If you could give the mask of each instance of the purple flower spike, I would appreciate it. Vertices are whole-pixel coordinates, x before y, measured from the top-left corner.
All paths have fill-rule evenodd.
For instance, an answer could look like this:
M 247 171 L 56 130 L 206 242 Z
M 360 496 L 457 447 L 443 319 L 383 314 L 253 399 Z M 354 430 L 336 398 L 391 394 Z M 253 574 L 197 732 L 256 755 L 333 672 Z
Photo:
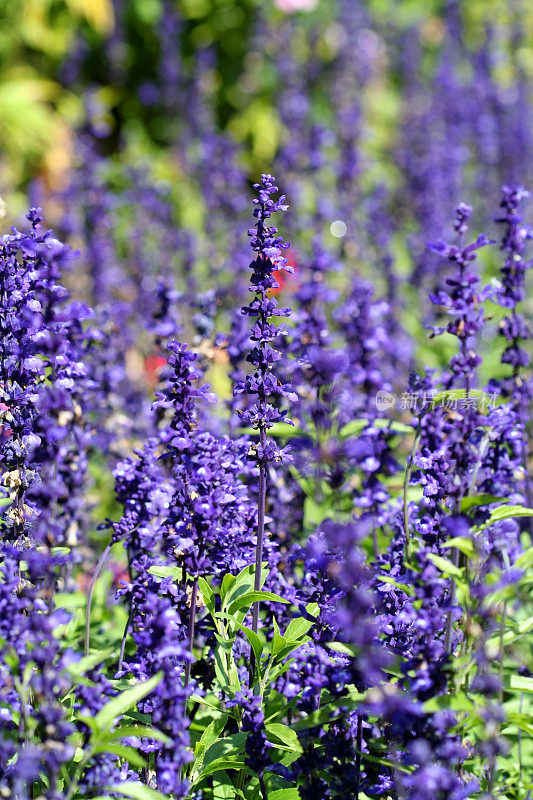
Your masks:
M 267 475 L 268 462 L 281 462 L 287 454 L 287 449 L 280 449 L 275 442 L 267 439 L 267 431 L 277 422 L 285 421 L 286 412 L 269 402 L 269 398 L 287 398 L 290 402 L 297 399 L 290 384 L 282 384 L 272 370 L 281 357 L 281 353 L 273 345 L 278 336 L 287 331 L 283 325 L 277 326 L 271 321 L 274 316 L 288 317 L 291 309 L 280 309 L 276 299 L 268 294 L 279 286 L 273 273 L 282 269 L 290 271 L 287 261 L 281 253 L 290 246 L 278 234 L 277 227 L 265 225 L 275 211 L 288 209 L 282 194 L 276 201 L 271 198 L 278 190 L 271 175 L 263 174 L 260 182 L 254 185 L 258 195 L 253 202 L 256 207 L 253 213 L 257 220 L 255 227 L 250 230 L 251 246 L 258 256 L 249 264 L 252 271 L 250 292 L 255 295 L 251 303 L 242 308 L 242 314 L 257 318 L 251 328 L 250 338 L 253 345 L 246 359 L 255 369 L 235 385 L 234 394 L 246 393 L 257 396 L 257 402 L 240 412 L 242 421 L 259 433 L 259 443 L 250 447 L 249 456 L 258 463 L 260 472 L 258 507 L 258 531 L 256 555 L 255 588 L 259 590 L 263 548 Z M 252 630 L 257 631 L 259 608 L 257 602 L 254 606 Z

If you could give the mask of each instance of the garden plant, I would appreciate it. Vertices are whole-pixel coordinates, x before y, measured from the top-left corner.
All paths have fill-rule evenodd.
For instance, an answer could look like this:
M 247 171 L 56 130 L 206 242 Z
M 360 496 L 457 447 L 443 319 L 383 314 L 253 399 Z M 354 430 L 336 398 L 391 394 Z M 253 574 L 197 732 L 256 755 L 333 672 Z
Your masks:
M 531 296 L 527 273 L 533 262 L 533 184 L 532 11 L 519 3 L 350 0 L 23 1 L 12 43 L 0 39 L 7 69 L 0 77 L 2 232 L 0 239 L 0 798 L 19 800 L 531 800 L 533 796 L 533 549 Z M 6 0 L 3 21 L 15 20 L 16 8 Z

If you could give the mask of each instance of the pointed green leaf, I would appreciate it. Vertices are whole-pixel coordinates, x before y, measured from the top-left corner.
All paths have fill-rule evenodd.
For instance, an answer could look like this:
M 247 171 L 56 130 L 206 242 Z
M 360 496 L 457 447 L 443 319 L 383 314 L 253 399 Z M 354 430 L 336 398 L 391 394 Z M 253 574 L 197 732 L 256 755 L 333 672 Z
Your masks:
M 174 580 L 179 581 L 182 579 L 183 571 L 182 569 L 174 566 L 153 566 L 148 569 L 149 573 L 161 578 L 172 577 Z
M 192 780 L 194 780 L 194 776 L 200 772 L 202 768 L 205 754 L 209 747 L 218 740 L 226 725 L 228 718 L 228 714 L 224 713 L 210 723 L 204 731 L 200 739 L 197 743 L 195 749 L 195 759 Z
M 223 600 L 223 607 L 228 607 L 239 596 L 251 591 L 255 590 L 255 565 L 249 565 L 242 570 L 233 580 L 229 589 L 224 593 L 224 583 L 227 576 L 225 576 L 222 586 L 223 590 L 221 596 Z M 262 589 L 268 575 L 269 569 L 268 565 L 265 561 L 262 565 L 260 583 L 260 589 Z
M 95 717 L 95 722 L 99 730 L 105 730 L 109 728 L 115 720 L 126 712 L 135 707 L 138 702 L 152 692 L 161 681 L 163 674 L 160 672 L 148 680 L 124 691 L 105 704 Z
M 506 499 L 502 497 L 489 494 L 480 494 L 478 495 L 470 496 L 462 498 L 460 504 L 460 511 L 463 513 L 474 507 L 489 505 L 496 502 L 505 503 Z
M 510 688 L 522 692 L 529 693 L 533 693 L 533 677 L 528 677 L 514 674 L 516 675 L 511 675 L 510 682 Z
M 475 555 L 475 547 L 473 542 L 469 537 L 460 537 L 455 537 L 449 540 L 443 544 L 443 548 L 447 549 L 454 548 L 458 550 L 465 555 L 470 558 Z
M 287 726 L 281 723 L 270 723 L 265 726 L 268 740 L 277 747 L 300 753 L 304 751 L 298 739 L 296 732 Z
M 132 800 L 168 800 L 167 796 L 148 786 L 143 783 L 136 781 L 127 781 L 122 783 L 105 787 L 108 790 L 124 795 Z
M 107 738 L 109 740 L 120 739 L 132 736 L 140 738 L 147 738 L 162 742 L 169 745 L 173 742 L 168 736 L 157 729 L 142 725 L 130 725 L 128 726 L 120 727 L 110 732 Z
M 91 653 L 87 656 L 83 657 L 78 661 L 70 664 L 67 668 L 67 672 L 74 677 L 80 677 L 108 659 L 114 651 L 113 647 L 105 650 L 101 650 Z
M 447 574 L 459 577 L 462 575 L 462 570 L 454 565 L 452 562 L 437 555 L 430 553 L 429 552 L 428 557 L 434 564 L 439 570 Z
M 289 601 L 272 592 L 264 591 L 250 591 L 241 595 L 237 598 L 229 605 L 228 612 L 232 614 L 241 609 L 247 607 L 251 607 L 254 603 L 268 600 L 287 604 Z
M 209 584 L 201 575 L 198 579 L 198 583 L 199 589 L 202 594 L 206 608 L 208 609 L 211 614 L 213 614 L 215 610 L 215 596 L 212 588 Z
M 97 746 L 92 751 L 94 754 L 105 753 L 113 754 L 126 761 L 133 767 L 141 769 L 146 766 L 146 761 L 133 747 L 127 746 L 118 743 L 108 742 Z
M 284 633 L 284 638 L 288 641 L 297 641 L 306 634 L 312 628 L 314 623 L 302 617 L 291 620 Z
M 229 573 L 226 573 L 223 578 L 220 593 L 221 598 L 223 603 L 228 593 L 235 583 L 237 577 Z
M 248 771 L 242 759 L 220 758 L 210 763 L 203 768 L 201 773 L 194 782 L 192 786 L 196 785 L 211 775 L 221 770 L 244 770 Z
M 219 760 L 222 758 L 238 758 L 243 752 L 247 736 L 247 732 L 240 732 L 216 740 L 206 749 L 204 757 L 204 764 L 206 768 L 211 762 Z

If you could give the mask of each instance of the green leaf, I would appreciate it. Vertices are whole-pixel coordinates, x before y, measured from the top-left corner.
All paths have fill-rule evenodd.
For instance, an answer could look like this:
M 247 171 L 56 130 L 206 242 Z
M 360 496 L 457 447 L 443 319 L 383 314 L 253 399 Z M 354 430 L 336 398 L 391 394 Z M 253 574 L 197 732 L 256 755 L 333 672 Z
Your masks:
M 172 577 L 175 581 L 180 581 L 182 577 L 183 570 L 177 567 L 173 566 L 151 566 L 148 571 L 152 574 L 157 577 L 163 578 Z
M 310 434 L 304 430 L 288 423 L 279 422 L 273 424 L 268 430 L 268 435 L 275 437 L 282 437 L 299 438 L 304 437 L 309 438 Z M 239 428 L 239 433 L 246 435 L 258 435 L 257 429 L 245 427 L 247 428 Z
M 115 720 L 126 712 L 135 707 L 138 702 L 152 692 L 162 680 L 163 674 L 160 672 L 148 680 L 124 691 L 104 705 L 102 709 L 98 712 L 95 718 L 95 722 L 97 727 L 100 731 L 108 729 Z
M 447 574 L 459 577 L 462 575 L 462 570 L 457 567 L 451 562 L 435 554 L 429 553 L 428 557 L 434 564 L 439 570 Z
M 475 549 L 473 541 L 467 537 L 460 537 L 455 537 L 449 540 L 443 544 L 443 548 L 454 548 L 458 550 L 464 554 L 468 557 L 473 557 L 475 554 Z
M 194 694 L 190 696 L 190 700 L 195 703 L 205 706 L 222 714 L 219 701 L 217 705 L 215 702 L 212 703 L 205 699 L 205 697 Z
M 412 771 L 412 769 L 403 765 L 399 762 L 394 762 L 388 759 L 376 757 L 371 755 L 367 753 L 361 753 L 362 760 L 383 765 L 395 770 L 398 770 L 403 772 L 408 773 Z
M 273 655 L 275 655 L 275 661 L 281 661 L 287 657 L 296 650 L 306 644 L 310 641 L 310 637 L 305 636 L 297 641 L 286 642 L 284 646 L 279 647 Z
M 223 578 L 221 587 L 220 591 L 220 595 L 223 603 L 226 597 L 226 596 L 235 583 L 237 576 L 235 576 L 230 573 L 226 573 Z
M 198 784 L 207 777 L 221 770 L 231 769 L 234 770 L 244 770 L 248 771 L 242 759 L 233 759 L 224 757 L 215 760 L 206 765 L 193 784 L 194 785 Z
M 357 646 L 348 644 L 341 642 L 328 642 L 327 644 L 328 648 L 340 653 L 352 656 L 356 656 L 360 650 Z
M 372 425 L 378 428 L 388 430 L 396 434 L 414 434 L 415 430 L 412 426 L 401 422 L 382 418 L 373 420 Z
M 305 525 L 312 527 L 316 527 L 331 515 L 332 504 L 330 495 L 320 502 L 317 502 L 312 494 L 308 494 L 305 498 L 304 503 L 304 515 Z M 330 492 L 327 488 L 326 492 Z
M 56 546 L 51 548 L 50 553 L 51 551 L 51 554 L 60 556 L 63 555 L 69 555 L 71 552 L 71 548 L 63 546 Z
M 285 637 L 281 635 L 276 619 L 273 619 L 274 632 L 270 647 L 272 655 L 275 655 L 286 645 L 286 641 Z
M 219 737 L 223 731 L 228 719 L 228 714 L 224 712 L 221 716 L 211 722 L 204 731 L 199 741 L 197 742 L 195 750 L 195 755 L 208 749 Z
M 296 641 L 306 634 L 313 626 L 314 623 L 302 617 L 300 617 L 295 619 L 291 620 L 284 633 L 284 638 L 287 640 Z
M 142 768 L 146 766 L 146 762 L 134 748 L 116 743 L 108 742 L 97 746 L 91 751 L 95 754 L 104 753 L 108 753 L 116 755 L 122 759 L 127 761 L 131 766 L 138 768 Z
M 204 763 L 205 767 L 212 762 L 225 758 L 235 758 L 241 756 L 247 737 L 247 732 L 240 732 L 222 738 L 218 738 L 206 749 L 204 757 Z
M 140 738 L 148 738 L 162 742 L 169 745 L 173 742 L 167 735 L 157 729 L 141 725 L 131 725 L 129 726 L 124 726 L 110 732 L 107 738 L 110 740 L 125 738 L 130 736 L 134 736 Z
M 533 722 L 530 716 L 524 714 L 513 712 L 509 712 L 506 716 L 507 721 L 514 724 L 514 725 L 528 733 L 529 736 L 532 737 L 533 742 Z
M 81 592 L 63 593 L 59 592 L 54 594 L 54 603 L 57 608 L 73 609 L 80 608 L 85 608 L 87 600 L 85 594 Z M 75 663 L 71 666 L 75 667 Z
M 432 698 L 423 703 L 423 709 L 428 713 L 433 713 L 437 711 L 450 709 L 454 711 L 465 712 L 471 715 L 475 709 L 474 704 L 463 691 L 458 691 L 451 694 L 447 694 Z
M 76 722 L 84 724 L 95 734 L 98 730 L 97 724 L 95 718 L 82 715 L 76 717 Z
M 143 783 L 135 781 L 127 781 L 119 784 L 105 787 L 108 790 L 120 793 L 134 800 L 169 800 L 166 796 L 156 790 L 149 787 Z
M 278 677 L 288 671 L 295 660 L 294 658 L 290 658 L 282 663 L 278 663 L 269 668 L 268 673 L 268 679 L 271 684 Z
M 414 428 L 410 425 L 397 421 L 384 418 L 376 418 L 371 422 L 367 419 L 357 419 L 349 421 L 340 431 L 340 438 L 345 439 L 349 437 L 358 435 L 366 428 L 371 426 L 381 429 L 389 430 L 395 434 L 414 434 Z
M 403 583 L 395 581 L 394 579 L 389 576 L 377 576 L 380 581 L 394 586 L 407 594 L 407 595 L 412 596 L 415 594 L 413 587 Z
M 105 650 L 99 650 L 81 658 L 80 660 L 71 664 L 67 668 L 67 672 L 74 677 L 80 677 L 109 658 L 114 651 L 113 647 Z
M 197 743 L 195 749 L 195 756 L 194 769 L 192 778 L 201 771 L 204 761 L 204 757 L 206 752 L 218 739 L 224 729 L 228 719 L 228 714 L 224 713 L 210 723 L 204 731 L 200 739 Z
M 466 389 L 450 389 L 448 390 L 443 390 L 432 397 L 429 401 L 433 406 L 440 405 L 450 401 L 456 401 L 465 399 L 467 395 Z M 492 397 L 481 390 L 469 389 L 468 394 L 469 398 L 474 399 L 481 399 L 488 403 Z
M 259 800 L 258 795 L 249 795 L 246 797 L 241 790 L 234 787 L 230 778 L 222 769 L 213 780 L 213 800 L 235 800 L 240 797 L 243 800 Z
M 263 650 L 263 643 L 257 634 L 249 628 L 245 626 L 233 619 L 233 623 L 243 632 L 252 647 L 256 660 L 256 664 L 258 671 Z M 229 615 L 220 615 L 224 617 Z
M 529 693 L 533 694 L 533 677 L 519 676 L 521 675 L 511 675 L 510 682 L 510 688 L 522 692 Z
M 462 498 L 460 502 L 460 511 L 463 513 L 474 507 L 490 505 L 495 502 L 506 503 L 506 498 L 489 494 L 480 494 L 478 495 L 470 496 Z
M 235 681 L 233 675 L 228 670 L 228 665 L 225 653 L 228 643 L 224 642 L 222 647 L 220 646 L 215 649 L 215 673 L 222 689 L 229 692 L 236 691 L 240 688 L 240 684 L 238 681 L 238 673 Z
M 533 565 L 533 547 L 529 547 L 515 562 L 515 566 L 520 569 L 526 571 Z
M 275 437 L 285 437 L 306 436 L 310 436 L 303 429 L 297 428 L 289 423 L 279 422 L 273 424 L 268 430 L 268 434 Z
M 318 616 L 320 611 L 320 607 L 318 603 L 314 602 L 307 604 L 306 608 L 306 612 L 311 616 L 315 617 L 316 619 Z
M 274 624 L 274 634 L 271 641 L 270 648 L 271 654 L 278 661 L 283 659 L 293 651 L 310 641 L 310 637 L 301 634 L 297 640 L 289 641 L 285 635 L 280 635 L 279 628 L 275 620 L 273 620 Z
M 298 789 L 289 787 L 289 788 L 280 789 L 270 793 L 268 793 L 268 800 L 300 800 L 300 795 Z
M 224 592 L 224 584 L 226 576 L 223 581 L 221 596 L 223 603 L 223 607 L 228 607 L 237 597 L 249 592 L 255 590 L 255 565 L 249 565 L 242 570 L 235 578 L 232 582 L 228 590 Z M 262 589 L 269 572 L 268 562 L 264 562 L 262 565 L 260 583 L 260 589 Z
M 488 521 L 479 529 L 483 530 L 491 524 L 498 521 L 512 518 L 533 516 L 533 509 L 518 505 L 509 506 L 505 505 L 492 510 Z
M 341 439 L 344 439 L 354 435 L 358 435 L 363 429 L 369 425 L 368 419 L 354 419 L 349 422 L 344 426 L 341 429 L 339 433 Z
M 296 732 L 287 726 L 281 723 L 271 723 L 265 725 L 268 740 L 277 747 L 300 753 L 304 751 L 298 739 Z
M 287 604 L 289 601 L 272 592 L 266 591 L 249 591 L 236 598 L 229 606 L 228 611 L 230 615 L 245 607 L 251 607 L 256 602 L 269 600 L 282 603 Z
M 353 692 L 352 699 L 338 699 L 326 705 L 305 717 L 292 723 L 291 728 L 296 731 L 305 730 L 332 722 L 334 713 L 339 707 L 345 710 L 354 710 L 359 707 L 364 697 Z
M 205 605 L 208 610 L 212 615 L 215 611 L 215 597 L 214 592 L 212 588 L 209 584 L 201 575 L 198 579 L 198 585 L 199 589 L 203 596 Z

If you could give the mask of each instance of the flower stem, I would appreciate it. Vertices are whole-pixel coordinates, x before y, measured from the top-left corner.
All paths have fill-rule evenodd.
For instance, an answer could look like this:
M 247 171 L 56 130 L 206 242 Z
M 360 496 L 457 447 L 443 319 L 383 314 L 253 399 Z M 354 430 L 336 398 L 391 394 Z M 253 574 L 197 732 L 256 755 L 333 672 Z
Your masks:
M 260 591 L 261 587 L 261 572 L 264 541 L 265 512 L 266 498 L 266 465 L 263 460 L 260 465 L 258 508 L 258 522 L 254 580 L 254 591 Z M 255 602 L 253 608 L 252 631 L 257 634 L 259 624 L 259 602 Z M 260 439 L 262 448 L 264 448 L 266 441 L 266 432 L 263 426 L 260 432 Z
M 455 582 L 451 577 L 450 598 L 450 607 L 447 614 L 446 622 L 444 646 L 445 653 L 451 654 L 452 650 L 452 640 L 453 618 L 453 608 L 452 608 L 455 598 Z M 460 551 L 456 548 L 452 549 L 451 559 L 455 567 L 459 566 Z
M 90 629 L 91 613 L 92 599 L 95 585 L 106 559 L 111 549 L 111 542 L 103 552 L 97 564 L 91 579 L 88 592 L 86 611 L 85 630 L 85 655 L 89 655 L 90 637 Z
M 132 620 L 133 612 L 130 613 L 126 622 L 122 638 L 118 666 L 118 672 L 122 669 L 125 650 L 125 646 L 127 637 Z
M 195 624 L 196 609 L 198 592 L 198 576 L 196 576 L 193 582 L 191 598 L 190 613 L 188 637 L 188 650 L 192 655 L 194 642 Z M 191 666 L 191 662 L 187 661 L 185 668 L 184 687 L 187 688 L 190 682 Z
M 263 800 L 268 800 L 268 794 L 263 776 L 262 774 L 259 774 L 258 779 L 259 777 L 259 782 L 261 793 Z
M 421 438 L 421 421 L 419 420 L 418 426 L 406 466 L 403 485 L 403 502 L 404 522 L 405 544 L 405 560 L 409 562 L 411 554 L 411 545 L 409 527 L 409 518 L 407 497 L 410 478 L 415 455 Z

